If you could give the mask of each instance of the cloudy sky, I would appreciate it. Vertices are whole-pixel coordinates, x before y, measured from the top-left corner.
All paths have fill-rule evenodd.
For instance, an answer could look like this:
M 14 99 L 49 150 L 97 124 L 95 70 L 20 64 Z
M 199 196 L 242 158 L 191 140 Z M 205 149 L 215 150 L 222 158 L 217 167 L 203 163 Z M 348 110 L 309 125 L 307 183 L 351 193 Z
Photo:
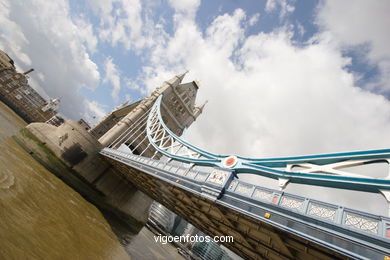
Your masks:
M 92 0 L 86 1 L 0 0 L 0 47 L 14 59 L 19 70 L 35 69 L 30 78 L 30 84 L 44 95 L 61 98 L 61 113 L 71 119 L 84 118 L 93 123 L 119 104 L 129 99 L 134 101 L 144 97 L 165 80 L 188 69 L 190 73 L 186 76 L 185 81 L 199 80 L 201 84 L 198 96 L 198 103 L 209 101 L 203 114 L 184 136 L 202 148 L 221 154 L 236 154 L 253 157 L 278 156 L 359 150 L 390 147 L 390 15 L 390 0 L 303 1 L 285 0 L 217 0 L 211 1 L 189 0 Z

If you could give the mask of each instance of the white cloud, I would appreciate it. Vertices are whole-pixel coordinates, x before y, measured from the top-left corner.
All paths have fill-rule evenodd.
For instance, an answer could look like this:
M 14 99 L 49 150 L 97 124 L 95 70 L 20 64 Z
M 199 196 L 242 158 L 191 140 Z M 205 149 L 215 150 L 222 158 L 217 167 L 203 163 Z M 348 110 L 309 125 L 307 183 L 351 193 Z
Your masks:
M 184 18 L 184 19 L 188 19 L 192 20 L 195 18 L 196 12 L 199 7 L 201 1 L 199 0 L 169 0 L 170 5 L 174 8 L 176 12 L 175 17 L 175 21 L 179 21 Z
M 192 20 L 177 22 L 174 34 L 166 43 L 155 47 L 152 56 L 152 63 L 143 68 L 144 83 L 153 89 L 170 77 L 189 68 L 190 72 L 186 80 L 200 79 L 202 83 L 198 95 L 199 101 L 210 100 L 204 112 L 186 134 L 190 142 L 212 152 L 220 154 L 235 154 L 257 158 L 261 157 L 294 155 L 381 148 L 390 147 L 390 132 L 390 102 L 383 96 L 366 91 L 354 86 L 354 76 L 344 68 L 352 61 L 343 56 L 339 49 L 323 38 L 305 47 L 294 46 L 291 39 L 293 34 L 287 26 L 270 33 L 260 33 L 245 38 L 246 14 L 239 9 L 232 14 L 226 14 L 216 17 L 203 35 Z M 319 189 L 309 187 L 301 188 L 294 193 L 304 192 L 305 196 L 328 200 L 355 207 L 361 207 L 354 193 L 349 193 L 339 200 L 336 193 L 318 193 Z M 366 207 L 378 211 L 376 204 L 367 203 Z M 254 177 L 248 177 L 252 182 Z
M 124 0 L 119 0 L 99 1 L 89 0 L 89 4 L 93 11 L 96 15 L 100 22 L 97 28 L 100 40 L 110 43 L 114 48 L 120 44 L 127 50 L 132 50 L 138 53 L 144 48 L 150 47 L 155 45 L 157 41 L 163 41 L 166 34 L 161 24 L 156 24 L 153 22 L 154 14 L 150 12 L 154 4 L 143 2 L 144 6 L 143 6 L 139 0 L 132 0 L 128 1 Z M 143 10 L 144 7 L 149 7 Z
M 78 33 L 81 40 L 86 43 L 86 45 L 88 49 L 91 53 L 95 53 L 97 49 L 97 45 L 98 41 L 97 38 L 94 33 L 93 30 L 92 24 L 80 18 L 79 19 L 75 19 L 75 24 L 77 25 L 78 29 Z
M 84 102 L 86 109 L 83 116 L 84 119 L 91 124 L 94 124 L 98 122 L 107 114 L 106 108 L 104 105 L 97 103 L 99 102 L 86 100 Z
M 303 36 L 304 35 L 306 31 L 302 24 L 298 22 L 297 22 L 296 26 L 296 30 L 299 36 Z
M 25 45 L 29 44 L 29 42 L 23 33 L 20 25 L 10 19 L 11 11 L 11 2 L 6 1 L 2 1 L 0 4 L 1 8 L 0 9 L 0 24 L 2 24 L 1 32 L 0 36 L 2 40 L 0 43 L 0 48 L 4 50 L 8 50 L 12 53 L 18 53 L 18 57 L 25 65 L 30 66 L 31 64 L 31 60 L 25 52 L 21 48 L 21 44 Z M 18 44 L 12 44 L 16 42 Z M 19 66 L 18 64 L 15 65 Z
M 113 63 L 113 61 L 112 57 L 107 57 L 104 64 L 105 70 L 105 76 L 103 80 L 103 83 L 107 83 L 111 84 L 113 88 L 111 92 L 111 95 L 113 99 L 117 102 L 119 99 L 119 93 L 121 88 L 120 75 L 117 65 Z
M 267 0 L 266 4 L 265 9 L 266 12 L 271 13 L 275 11 L 279 8 L 279 15 L 280 19 L 285 18 L 288 14 L 293 12 L 295 9 L 294 5 L 295 0 Z
M 190 76 L 201 79 L 203 83 L 199 93 L 202 99 L 210 99 L 207 109 L 193 132 L 199 137 L 198 143 L 203 144 L 211 136 L 215 135 L 215 140 L 209 144 L 211 150 L 224 153 L 236 153 L 250 156 L 283 155 L 301 153 L 328 152 L 341 150 L 383 147 L 383 140 L 372 141 L 369 133 L 381 131 L 390 126 L 382 120 L 386 113 L 376 111 L 382 106 L 381 110 L 386 112 L 389 104 L 383 97 L 362 91 L 353 86 L 353 76 L 343 69 L 350 60 L 343 57 L 338 51 L 324 44 L 318 44 L 303 48 L 294 47 L 290 40 L 291 32 L 281 31 L 270 34 L 260 34 L 246 38 L 242 47 L 236 50 L 238 43 L 245 37 L 241 23 L 245 16 L 242 10 L 238 10 L 232 15 L 224 15 L 217 17 L 207 30 L 206 36 L 202 37 L 195 26 L 186 26 L 186 32 L 179 26 L 166 48 L 156 49 L 154 56 L 154 66 L 145 68 L 146 82 L 152 89 L 165 79 L 169 78 L 174 70 L 181 71 L 190 67 Z M 379 128 L 358 122 L 369 114 L 372 121 L 378 120 L 384 124 Z M 353 115 L 352 111 L 358 111 L 360 98 L 362 103 L 372 101 L 375 106 Z M 235 132 L 243 135 L 239 142 L 226 142 L 230 135 L 236 136 Z M 349 131 L 357 125 L 363 129 L 359 135 L 352 135 Z M 322 135 L 329 143 L 317 137 Z M 343 117 L 348 117 L 349 126 Z M 290 129 L 286 134 L 286 124 Z M 208 131 L 203 134 L 202 127 Z M 344 122 L 340 126 L 335 122 Z M 209 126 L 215 124 L 211 131 Z M 235 61 L 232 56 L 239 57 Z M 167 68 L 172 68 L 171 74 Z M 302 145 L 304 139 L 306 144 Z
M 261 14 L 257 13 L 253 15 L 248 22 L 249 25 L 251 26 L 255 25 L 258 21 L 260 17 L 260 15 Z
M 114 46 L 121 42 L 129 50 L 132 44 L 131 40 L 134 36 L 138 36 L 142 23 L 140 16 L 141 6 L 138 0 L 130 1 L 117 1 L 114 0 L 110 1 L 88 1 L 93 10 L 99 17 L 100 21 L 99 34 L 99 38 L 103 41 L 109 42 Z
M 136 91 L 145 96 L 147 95 L 147 93 L 146 89 L 141 87 L 139 83 L 135 80 L 130 79 L 126 77 L 125 76 L 124 81 L 125 85 L 127 89 L 134 91 Z
M 85 36 L 77 25 L 70 17 L 69 4 L 65 1 L 36 1 L 30 2 L 1 0 L 0 5 L 0 21 L 2 25 L 0 31 L 0 47 L 12 57 L 20 70 L 26 70 L 32 67 L 37 71 L 30 74 L 32 84 L 41 89 L 51 97 L 61 97 L 61 111 L 67 116 L 76 119 L 82 116 L 84 109 L 83 98 L 78 92 L 81 87 L 96 89 L 100 78 L 97 66 L 90 58 L 85 45 L 86 37 L 93 38 L 92 32 Z M 83 22 L 84 26 L 89 27 L 88 22 Z M 89 46 L 93 49 L 93 42 Z
M 390 1 L 385 0 L 371 1 L 358 0 L 356 1 L 342 1 L 329 0 L 323 1 L 318 13 L 317 21 L 321 28 L 330 34 L 330 40 L 334 42 L 344 49 L 366 44 L 370 50 L 366 53 L 368 60 L 371 64 L 378 65 L 381 72 L 381 76 L 375 84 L 381 86 L 381 91 L 390 92 L 390 38 L 388 33 L 390 26 L 389 12 L 390 10 Z
M 232 16 L 225 14 L 217 17 L 207 29 L 206 33 L 207 37 L 207 43 L 210 47 L 215 49 L 215 51 L 219 52 L 223 52 L 223 57 L 229 57 L 242 39 L 244 35 L 244 30 L 241 26 L 241 22 L 245 19 L 245 12 L 241 9 L 236 9 Z
M 177 11 L 182 12 L 180 11 L 185 11 L 196 12 L 200 4 L 200 0 L 169 0 L 170 5 Z
M 276 0 L 267 0 L 265 8 L 266 12 L 271 12 L 275 10 L 276 6 Z

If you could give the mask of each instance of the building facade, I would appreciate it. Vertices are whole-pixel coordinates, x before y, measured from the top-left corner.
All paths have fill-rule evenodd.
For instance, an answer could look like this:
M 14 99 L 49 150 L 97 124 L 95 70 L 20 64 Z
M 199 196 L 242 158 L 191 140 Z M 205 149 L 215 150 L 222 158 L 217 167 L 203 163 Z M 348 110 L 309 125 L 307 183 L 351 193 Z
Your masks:
M 14 62 L 6 53 L 1 50 L 0 51 L 0 71 L 4 69 L 15 69 Z
M 148 221 L 153 225 L 158 227 L 165 232 L 171 233 L 172 229 L 175 221 L 176 215 L 161 204 L 154 201 L 151 206 Z
M 11 108 L 28 123 L 35 122 L 45 122 L 57 114 L 57 112 L 59 105 L 59 99 L 54 99 L 46 100 L 28 84 L 27 74 L 33 71 L 32 69 L 26 72 L 22 73 L 17 72 L 14 66 L 12 59 L 2 51 L 0 51 L 0 100 L 6 104 Z

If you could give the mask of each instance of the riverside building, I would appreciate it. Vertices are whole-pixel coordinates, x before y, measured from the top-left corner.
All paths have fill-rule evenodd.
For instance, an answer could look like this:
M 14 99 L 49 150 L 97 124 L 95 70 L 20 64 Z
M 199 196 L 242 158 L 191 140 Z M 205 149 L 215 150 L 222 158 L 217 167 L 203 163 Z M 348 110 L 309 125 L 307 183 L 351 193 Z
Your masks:
M 0 100 L 6 104 L 12 109 L 28 123 L 35 122 L 45 122 L 55 116 L 59 107 L 60 99 L 54 99 L 46 100 L 28 84 L 27 74 L 31 73 L 34 69 L 31 69 L 23 73 L 20 73 L 16 71 L 13 60 L 4 52 L 0 50 Z

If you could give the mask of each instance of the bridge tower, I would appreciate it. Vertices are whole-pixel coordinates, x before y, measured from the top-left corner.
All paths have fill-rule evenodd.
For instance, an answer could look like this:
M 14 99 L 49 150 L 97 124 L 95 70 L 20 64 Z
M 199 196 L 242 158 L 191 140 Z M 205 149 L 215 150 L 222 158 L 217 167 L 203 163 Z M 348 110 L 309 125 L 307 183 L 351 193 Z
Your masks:
M 185 129 L 191 125 L 202 112 L 204 105 L 196 108 L 195 101 L 199 86 L 196 81 L 182 84 L 182 80 L 187 72 L 176 76 L 171 79 L 166 81 L 159 87 L 154 90 L 150 96 L 140 101 L 137 106 L 133 109 L 109 130 L 99 138 L 99 142 L 105 147 L 110 147 L 116 149 L 124 145 L 130 149 L 133 154 L 141 155 L 147 157 L 159 158 L 159 155 L 147 139 L 146 128 L 147 117 L 151 108 L 159 95 L 163 94 L 162 107 L 162 118 L 171 131 L 178 136 L 181 136 Z

